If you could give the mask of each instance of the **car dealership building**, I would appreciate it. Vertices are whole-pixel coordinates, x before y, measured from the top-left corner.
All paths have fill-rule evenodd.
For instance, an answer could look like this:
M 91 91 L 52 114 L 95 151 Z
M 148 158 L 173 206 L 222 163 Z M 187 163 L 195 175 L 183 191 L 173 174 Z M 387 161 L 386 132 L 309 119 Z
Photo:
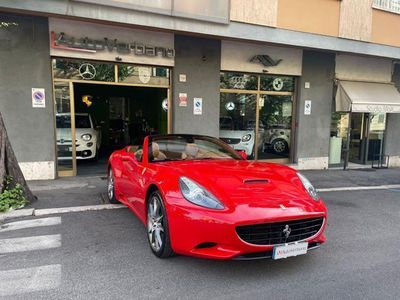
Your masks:
M 194 133 L 219 137 L 236 149 L 245 151 L 250 159 L 290 164 L 300 169 L 323 169 L 332 167 L 368 165 L 374 162 L 393 167 L 400 166 L 400 55 L 400 0 L 306 0 L 302 1 L 280 0 L 179 0 L 157 1 L 125 0 L 40 0 L 3 0 L 0 4 L 0 109 L 14 150 L 27 179 L 50 179 L 60 176 L 74 176 L 87 166 L 81 162 L 94 156 L 101 164 L 113 149 L 130 144 L 138 144 L 144 135 L 155 133 Z M 99 149 L 93 145 L 101 139 Z M 86 115 L 90 121 L 81 120 Z

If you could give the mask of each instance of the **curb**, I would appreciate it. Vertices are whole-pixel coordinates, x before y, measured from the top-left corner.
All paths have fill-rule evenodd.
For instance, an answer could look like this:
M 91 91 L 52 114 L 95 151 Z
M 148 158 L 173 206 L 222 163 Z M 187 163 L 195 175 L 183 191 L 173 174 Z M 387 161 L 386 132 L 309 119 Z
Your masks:
M 98 205 L 90 205 L 86 206 L 66 207 L 55 208 L 43 209 L 33 209 L 35 208 L 27 209 L 22 209 L 4 213 L 0 215 L 0 222 L 10 218 L 14 218 L 32 216 L 42 216 L 56 214 L 61 214 L 75 212 L 95 211 L 104 210 L 117 209 L 126 208 L 126 206 L 119 204 L 102 204 Z
M 31 216 L 34 214 L 34 210 L 33 208 L 31 209 L 22 209 L 16 210 L 9 212 L 5 212 L 7 213 L 0 214 L 0 221 L 3 221 L 10 218 L 15 218 L 20 217 Z

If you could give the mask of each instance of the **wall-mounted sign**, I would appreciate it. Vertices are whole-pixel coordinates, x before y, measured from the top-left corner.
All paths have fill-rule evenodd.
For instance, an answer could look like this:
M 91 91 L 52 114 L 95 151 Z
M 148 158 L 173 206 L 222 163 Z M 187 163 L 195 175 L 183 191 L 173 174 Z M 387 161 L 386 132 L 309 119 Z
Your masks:
M 92 105 L 93 101 L 92 99 L 93 99 L 91 95 L 83 95 L 82 98 L 82 102 L 88 107 L 90 107 Z
M 272 85 L 274 90 L 279 91 L 283 88 L 284 83 L 282 79 L 278 77 L 273 80 Z
M 232 102 L 227 102 L 225 105 L 226 110 L 231 111 L 235 109 L 235 104 Z
M 58 33 L 51 31 L 51 48 L 64 50 L 94 53 L 101 51 L 106 51 L 124 54 L 130 54 L 146 56 L 159 56 L 169 58 L 174 58 L 175 54 L 175 49 L 166 47 L 149 45 L 139 41 L 120 41 L 117 39 L 110 39 L 106 37 L 102 39 L 92 39 L 88 37 L 78 37 L 78 38 L 70 36 L 62 32 Z
M 162 108 L 164 111 L 168 111 L 168 100 L 166 97 L 162 102 Z
M 43 88 L 32 88 L 32 92 L 31 90 L 32 96 L 32 107 L 35 108 L 45 108 L 45 89 Z
M 187 107 L 187 93 L 179 93 L 179 106 L 182 107 Z
M 263 66 L 268 67 L 276 66 L 283 60 L 281 59 L 274 60 L 268 55 L 254 55 L 250 60 L 250 62 L 261 63 Z
M 141 82 L 146 84 L 147 83 L 150 81 L 151 77 L 152 68 L 150 67 L 139 67 L 138 70 L 139 75 L 139 79 Z
M 312 101 L 310 100 L 305 100 L 304 113 L 306 115 L 310 115 L 311 113 L 311 105 Z
M 194 98 L 194 103 L 193 107 L 194 111 L 193 110 L 194 115 L 202 115 L 202 98 Z
M 179 82 L 186 82 L 186 74 L 179 74 Z
M 83 79 L 89 80 L 94 78 L 96 74 L 96 68 L 91 64 L 88 63 L 84 63 L 80 65 L 79 70 L 79 74 L 82 78 Z

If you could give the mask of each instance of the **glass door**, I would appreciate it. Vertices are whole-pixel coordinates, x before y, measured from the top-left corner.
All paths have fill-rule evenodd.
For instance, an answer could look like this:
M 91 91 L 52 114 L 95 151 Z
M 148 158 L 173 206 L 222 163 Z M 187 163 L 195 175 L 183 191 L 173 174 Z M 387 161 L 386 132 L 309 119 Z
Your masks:
M 349 161 L 354 163 L 363 164 L 365 163 L 365 155 L 367 142 L 368 132 L 368 128 L 367 115 L 363 113 L 352 113 L 351 118 L 350 142 L 349 153 Z
M 384 137 L 386 125 L 386 113 L 369 113 L 368 116 L 369 125 L 368 140 L 368 144 L 366 158 L 367 156 L 367 161 L 379 160 L 383 152 Z
M 351 119 L 350 142 L 349 161 L 352 162 L 362 164 L 366 164 L 374 160 L 378 160 L 383 152 L 384 137 L 386 125 L 386 113 L 351 113 Z
M 54 81 L 54 88 L 55 109 L 56 127 L 56 139 L 57 161 L 58 176 L 76 176 L 75 144 L 75 125 L 74 127 L 75 121 L 72 82 L 60 82 Z
M 258 159 L 280 159 L 289 160 L 290 156 L 292 130 L 292 113 L 293 105 L 292 96 L 286 95 L 282 96 L 278 95 L 260 95 L 259 102 L 259 142 L 258 144 L 263 146 L 258 148 Z

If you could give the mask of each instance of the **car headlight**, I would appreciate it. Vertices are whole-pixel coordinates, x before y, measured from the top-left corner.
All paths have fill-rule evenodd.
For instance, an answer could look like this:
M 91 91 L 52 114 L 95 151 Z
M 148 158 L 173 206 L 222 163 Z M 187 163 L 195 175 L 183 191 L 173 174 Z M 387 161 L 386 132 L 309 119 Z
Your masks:
M 242 142 L 248 142 L 251 138 L 251 134 L 247 134 L 243 136 L 242 137 Z
M 90 141 L 92 137 L 92 135 L 90 134 L 84 134 L 81 136 L 82 140 L 86 141 Z
M 311 183 L 305 176 L 300 173 L 297 173 L 298 176 L 302 183 L 304 187 L 307 191 L 310 196 L 316 201 L 318 201 L 320 197 L 319 196 L 316 189 L 315 189 Z
M 204 188 L 192 180 L 186 177 L 179 177 L 179 183 L 180 189 L 185 199 L 194 204 L 208 208 L 220 210 L 224 209 L 223 204 L 216 199 L 213 195 Z

